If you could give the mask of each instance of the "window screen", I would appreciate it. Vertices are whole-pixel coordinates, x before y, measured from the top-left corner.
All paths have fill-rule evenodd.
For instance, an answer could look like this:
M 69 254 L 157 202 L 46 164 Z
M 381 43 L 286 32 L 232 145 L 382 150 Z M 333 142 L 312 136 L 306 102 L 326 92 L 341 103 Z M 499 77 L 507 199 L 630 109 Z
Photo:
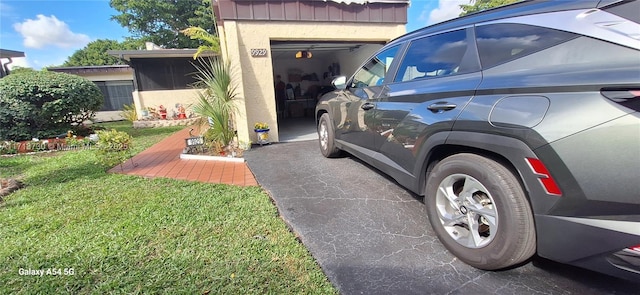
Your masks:
M 104 104 L 101 111 L 113 111 L 122 110 L 124 104 L 132 104 L 133 102 L 132 92 L 133 92 L 133 81 L 106 81 L 104 82 L 95 82 L 102 92 L 104 97 Z
M 545 49 L 574 38 L 576 35 L 572 33 L 546 28 L 520 24 L 492 24 L 481 26 L 476 28 L 476 34 L 478 50 L 481 62 L 483 68 L 488 68 Z
M 138 80 L 138 86 L 140 91 L 159 90 L 189 89 L 191 84 L 195 82 L 193 75 L 197 70 L 193 65 L 193 58 L 188 58 L 152 58 L 136 59 L 132 61 L 133 66 L 136 72 L 136 76 Z
M 468 48 L 468 44 L 465 29 L 427 37 L 412 41 L 400 66 L 395 81 L 407 81 L 417 79 L 451 75 L 478 69 L 475 65 L 474 67 L 461 68 L 462 63 Z

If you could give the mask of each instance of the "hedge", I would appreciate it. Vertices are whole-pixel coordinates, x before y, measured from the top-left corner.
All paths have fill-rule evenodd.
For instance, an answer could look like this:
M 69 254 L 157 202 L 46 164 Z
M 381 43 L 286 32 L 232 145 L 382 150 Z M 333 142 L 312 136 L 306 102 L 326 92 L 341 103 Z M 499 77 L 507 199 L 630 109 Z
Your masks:
M 0 140 L 12 140 L 16 141 L 50 137 L 64 133 L 85 121 L 92 119 L 95 114 L 102 106 L 104 102 L 103 96 L 99 88 L 92 82 L 79 76 L 63 73 L 43 71 L 12 74 L 0 79 Z

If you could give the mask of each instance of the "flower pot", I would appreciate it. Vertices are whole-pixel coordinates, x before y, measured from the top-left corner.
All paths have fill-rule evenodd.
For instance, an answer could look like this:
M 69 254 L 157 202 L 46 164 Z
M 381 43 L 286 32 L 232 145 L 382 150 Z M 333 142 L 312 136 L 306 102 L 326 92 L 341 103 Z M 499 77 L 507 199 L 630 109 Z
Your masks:
M 268 133 L 270 129 L 254 129 L 255 132 L 258 140 L 257 143 L 261 145 L 270 143 L 268 139 Z

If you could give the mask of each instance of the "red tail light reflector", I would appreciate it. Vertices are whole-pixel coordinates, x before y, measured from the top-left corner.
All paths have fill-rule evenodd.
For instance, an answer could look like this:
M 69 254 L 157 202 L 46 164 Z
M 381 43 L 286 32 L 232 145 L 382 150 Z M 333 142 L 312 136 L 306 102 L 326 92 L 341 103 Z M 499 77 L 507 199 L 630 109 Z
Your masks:
M 531 158 L 526 158 L 526 160 L 533 172 L 539 176 L 539 180 L 545 190 L 548 194 L 560 196 L 562 195 L 560 188 L 552 177 L 544 164 L 539 159 Z

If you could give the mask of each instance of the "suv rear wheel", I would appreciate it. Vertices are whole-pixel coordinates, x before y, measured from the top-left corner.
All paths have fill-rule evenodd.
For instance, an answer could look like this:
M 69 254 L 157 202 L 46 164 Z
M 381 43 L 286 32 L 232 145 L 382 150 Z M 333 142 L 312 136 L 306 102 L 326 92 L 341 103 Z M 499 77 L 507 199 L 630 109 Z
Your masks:
M 427 180 L 425 199 L 430 222 L 439 239 L 447 249 L 465 263 L 480 269 L 493 270 L 509 267 L 520 263 L 531 257 L 535 252 L 536 241 L 533 215 L 520 183 L 510 170 L 497 162 L 474 154 L 458 154 L 446 158 L 436 165 Z
M 331 121 L 328 113 L 323 113 L 320 118 L 317 129 L 318 131 L 320 148 L 321 152 L 324 156 L 328 158 L 340 156 L 339 155 L 341 151 L 335 146 L 334 139 L 334 131 L 332 127 Z

